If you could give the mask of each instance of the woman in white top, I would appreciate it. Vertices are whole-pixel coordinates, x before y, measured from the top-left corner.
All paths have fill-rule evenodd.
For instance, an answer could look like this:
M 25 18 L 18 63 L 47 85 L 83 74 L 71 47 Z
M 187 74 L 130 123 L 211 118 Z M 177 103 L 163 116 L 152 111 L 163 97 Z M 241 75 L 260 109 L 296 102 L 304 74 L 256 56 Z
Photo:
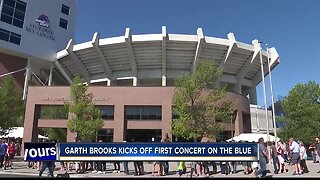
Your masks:
M 300 145 L 300 159 L 301 173 L 300 171 L 301 175 L 303 173 L 308 173 L 309 171 L 307 165 L 306 166 L 307 154 L 306 149 L 303 142 L 301 140 Z
M 277 173 L 285 173 L 286 171 L 285 165 L 285 161 L 283 157 L 284 153 L 284 151 L 285 147 L 284 147 L 282 142 L 280 141 L 278 141 L 277 152 L 277 154 L 279 162 L 279 172 Z

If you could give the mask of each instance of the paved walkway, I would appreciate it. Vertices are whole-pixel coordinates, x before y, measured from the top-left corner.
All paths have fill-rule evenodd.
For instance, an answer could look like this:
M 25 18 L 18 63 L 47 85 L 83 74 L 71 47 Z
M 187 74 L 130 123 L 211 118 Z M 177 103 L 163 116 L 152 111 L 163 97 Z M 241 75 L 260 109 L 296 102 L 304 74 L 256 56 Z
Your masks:
M 118 173 L 112 173 L 113 167 L 113 163 L 107 163 L 107 169 L 106 174 L 99 174 L 91 172 L 88 172 L 84 174 L 76 174 L 74 170 L 69 173 L 71 177 L 106 177 L 104 178 L 111 177 L 124 177 L 128 178 L 131 177 L 135 178 L 140 177 L 152 177 L 151 172 L 152 164 L 147 162 L 144 163 L 144 167 L 147 174 L 140 176 L 134 176 L 133 163 L 129 162 L 130 175 L 124 175 L 124 172 Z M 0 170 L 0 175 L 13 175 L 34 176 L 38 176 L 38 171 L 35 169 L 27 168 L 27 163 L 19 160 L 14 161 L 14 169 Z M 320 170 L 320 163 L 312 163 L 312 161 L 308 160 L 307 163 L 310 172 L 301 176 L 292 176 L 293 171 L 291 166 L 285 165 L 289 172 L 282 174 L 278 174 L 268 173 L 267 176 L 270 177 L 320 177 L 320 173 L 316 173 Z M 236 174 L 232 174 L 225 176 L 221 175 L 219 166 L 217 166 L 217 173 L 210 174 L 210 177 L 250 177 L 250 175 L 244 175 L 243 171 L 244 167 L 241 165 L 237 165 L 238 171 Z M 176 173 L 177 167 L 177 162 L 170 162 L 170 170 L 172 173 L 166 176 L 161 176 L 161 178 L 168 177 L 178 177 Z M 55 175 L 62 174 L 66 171 L 55 170 L 54 173 Z M 268 163 L 268 170 L 273 171 L 273 165 Z M 59 168 L 60 164 L 57 162 L 55 167 Z M 212 171 L 212 166 L 209 166 L 210 170 Z M 123 171 L 123 167 L 121 163 L 121 169 Z M 48 175 L 45 171 L 44 176 Z M 153 177 L 157 178 L 158 176 Z

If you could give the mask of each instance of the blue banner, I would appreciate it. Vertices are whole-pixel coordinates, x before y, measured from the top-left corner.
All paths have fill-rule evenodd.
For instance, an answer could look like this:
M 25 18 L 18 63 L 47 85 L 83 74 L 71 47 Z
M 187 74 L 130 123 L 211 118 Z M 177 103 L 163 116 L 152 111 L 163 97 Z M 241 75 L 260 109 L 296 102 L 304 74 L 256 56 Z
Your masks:
M 65 161 L 79 160 L 84 161 L 92 161 L 96 160 L 111 161 L 258 161 L 258 143 L 60 143 L 58 146 L 58 160 Z
M 50 161 L 57 160 L 57 148 L 56 143 L 24 143 L 24 160 L 27 161 Z

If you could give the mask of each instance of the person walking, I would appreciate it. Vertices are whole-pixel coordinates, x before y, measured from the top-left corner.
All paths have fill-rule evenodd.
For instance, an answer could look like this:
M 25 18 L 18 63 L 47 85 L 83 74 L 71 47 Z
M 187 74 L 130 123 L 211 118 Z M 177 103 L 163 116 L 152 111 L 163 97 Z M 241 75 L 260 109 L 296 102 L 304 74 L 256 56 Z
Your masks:
M 306 162 L 307 158 L 307 154 L 305 146 L 302 140 L 300 143 L 300 165 L 301 167 L 300 174 L 307 173 L 309 172 Z
M 12 141 L 9 145 L 7 149 L 8 157 L 8 165 L 12 170 L 13 168 L 13 161 L 15 154 L 16 149 L 15 147 L 15 143 Z
M 291 162 L 293 166 L 294 170 L 293 176 L 294 175 L 301 175 L 300 170 L 301 169 L 300 166 L 299 162 L 300 160 L 300 145 L 292 138 L 290 138 L 289 141 L 289 145 L 290 149 L 292 152 L 292 158 Z
M 272 162 L 274 169 L 274 174 L 278 174 L 278 169 L 279 171 L 278 164 L 278 159 L 277 150 L 275 144 L 275 142 L 269 142 L 270 149 L 271 153 L 271 157 L 270 161 Z
M 279 173 L 284 173 L 286 172 L 285 163 L 285 159 L 283 157 L 285 147 L 284 147 L 282 142 L 280 141 L 278 141 L 277 152 L 278 159 L 279 165 Z
M 263 138 L 259 138 L 258 142 L 259 144 L 259 150 L 258 154 L 259 160 L 259 164 L 260 168 L 256 171 L 256 177 L 265 177 L 266 173 L 266 169 L 268 156 L 266 150 L 265 143 L 264 145 L 264 140 Z
M 49 172 L 49 177 L 54 177 L 53 169 L 54 161 L 43 161 L 42 166 L 39 172 L 39 176 L 40 178 L 47 167 Z
M 123 161 L 123 163 L 124 175 L 129 175 L 130 173 L 129 172 L 128 161 Z M 123 143 L 126 143 L 128 141 L 123 141 Z
M 313 163 L 318 163 L 317 160 L 317 154 L 315 144 L 311 144 L 308 149 L 311 153 L 312 157 Z
M 154 176 L 155 170 L 156 172 L 156 167 L 158 167 L 158 171 L 157 169 L 158 174 L 156 175 L 161 176 L 163 175 L 163 172 L 162 163 L 158 161 L 154 161 L 156 162 L 153 162 L 152 167 L 152 171 L 151 176 Z
M 178 168 L 178 172 L 179 178 L 184 174 L 186 174 L 186 166 L 184 161 L 180 162 L 179 163 Z
M 169 162 L 167 161 L 162 161 L 162 165 L 164 173 L 164 175 L 167 175 L 169 172 Z M 165 133 L 165 136 L 163 140 L 164 143 L 168 143 L 172 142 L 171 138 L 169 137 L 168 133 Z
M 320 158 L 320 137 L 316 137 L 315 140 L 316 140 L 315 149 L 316 147 L 316 152 L 319 158 Z M 319 171 L 316 173 L 320 173 L 320 169 Z
M 7 146 L 4 141 L 1 141 L 0 148 L 0 168 L 4 168 L 5 170 L 5 165 L 4 161 L 5 163 L 5 158 L 7 150 Z

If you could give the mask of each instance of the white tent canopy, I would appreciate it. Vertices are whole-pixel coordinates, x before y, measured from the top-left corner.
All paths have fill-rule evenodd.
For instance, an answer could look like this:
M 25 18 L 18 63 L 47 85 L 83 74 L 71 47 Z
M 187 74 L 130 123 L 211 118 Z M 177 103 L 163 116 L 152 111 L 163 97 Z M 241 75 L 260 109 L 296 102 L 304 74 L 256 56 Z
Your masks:
M 0 136 L 0 138 L 23 138 L 24 127 L 16 127 L 12 129 L 12 131 L 11 129 L 7 135 L 4 135 Z M 40 139 L 48 139 L 48 137 L 44 136 L 39 134 L 38 137 Z
M 227 142 L 233 141 L 232 140 L 237 142 L 242 141 L 254 142 L 258 142 L 258 139 L 262 137 L 266 143 L 267 139 L 267 134 L 253 133 L 243 133 L 239 135 L 229 139 L 228 138 Z M 271 142 L 275 142 L 275 136 L 271 135 L 269 135 L 269 139 Z M 281 139 L 277 137 L 277 141 L 278 141 Z

